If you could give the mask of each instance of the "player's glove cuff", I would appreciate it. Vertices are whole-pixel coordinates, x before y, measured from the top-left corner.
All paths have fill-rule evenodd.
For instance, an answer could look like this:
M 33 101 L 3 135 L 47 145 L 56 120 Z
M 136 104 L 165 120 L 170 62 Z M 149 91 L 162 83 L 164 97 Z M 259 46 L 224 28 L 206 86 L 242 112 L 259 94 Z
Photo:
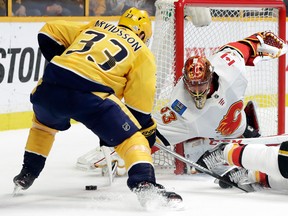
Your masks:
M 140 131 L 146 138 L 148 141 L 151 148 L 154 144 L 156 140 L 156 130 L 157 126 L 156 121 L 152 118 L 151 117 L 151 122 L 149 124 L 147 128 L 142 128 Z

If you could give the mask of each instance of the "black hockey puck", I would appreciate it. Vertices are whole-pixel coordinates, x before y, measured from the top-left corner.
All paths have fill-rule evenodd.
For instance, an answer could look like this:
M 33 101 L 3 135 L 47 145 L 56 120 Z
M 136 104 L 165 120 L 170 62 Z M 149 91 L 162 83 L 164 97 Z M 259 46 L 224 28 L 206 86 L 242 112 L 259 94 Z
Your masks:
M 97 190 L 97 186 L 95 185 L 87 185 L 86 187 L 85 185 L 85 190 Z

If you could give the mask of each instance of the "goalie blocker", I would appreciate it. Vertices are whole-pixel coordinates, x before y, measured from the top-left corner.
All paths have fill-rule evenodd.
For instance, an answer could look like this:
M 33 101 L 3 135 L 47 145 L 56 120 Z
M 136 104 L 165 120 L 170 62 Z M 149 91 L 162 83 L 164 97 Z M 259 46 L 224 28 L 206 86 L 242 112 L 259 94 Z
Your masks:
M 212 21 L 212 17 L 210 13 L 210 9 L 209 8 L 199 7 L 190 7 L 186 6 L 184 10 L 184 16 L 185 20 L 190 21 L 192 22 L 195 27 L 202 27 L 210 25 L 211 21 Z

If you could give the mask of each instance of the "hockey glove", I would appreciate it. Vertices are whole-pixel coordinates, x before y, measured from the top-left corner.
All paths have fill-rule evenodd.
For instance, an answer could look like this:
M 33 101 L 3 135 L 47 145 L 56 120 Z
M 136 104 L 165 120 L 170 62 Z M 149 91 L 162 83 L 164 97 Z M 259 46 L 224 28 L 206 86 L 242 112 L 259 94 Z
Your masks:
M 152 117 L 151 120 L 147 127 L 146 128 L 142 128 L 140 131 L 146 138 L 148 141 L 151 148 L 154 144 L 156 140 L 156 130 L 157 126 L 156 122 Z
M 257 64 L 258 62 L 262 61 L 266 61 L 272 59 L 277 58 L 287 52 L 287 46 L 286 42 L 285 42 L 272 32 L 270 31 L 267 31 L 263 32 L 259 32 L 248 37 L 243 40 L 239 41 L 239 42 L 247 44 L 252 48 L 253 52 L 247 62 L 246 65 L 253 66 Z
M 210 25 L 210 24 L 212 21 L 212 17 L 209 8 L 199 7 L 185 7 L 184 12 L 184 16 L 185 20 L 192 21 L 193 25 L 196 27 L 202 27 Z

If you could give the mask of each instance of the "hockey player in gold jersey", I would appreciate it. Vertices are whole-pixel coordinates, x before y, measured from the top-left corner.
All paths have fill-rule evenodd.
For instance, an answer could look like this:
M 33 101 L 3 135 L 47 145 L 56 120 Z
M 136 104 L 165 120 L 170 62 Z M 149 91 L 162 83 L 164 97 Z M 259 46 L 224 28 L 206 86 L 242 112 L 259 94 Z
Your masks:
M 164 187 L 156 183 L 154 170 L 152 162 L 150 145 L 154 144 L 155 138 L 156 124 L 151 115 L 154 98 L 156 79 L 155 75 L 156 69 L 154 57 L 147 45 L 152 34 L 152 27 L 150 19 L 146 11 L 130 8 L 121 16 L 117 26 L 102 20 L 96 19 L 87 24 L 67 21 L 54 21 L 46 23 L 37 36 L 41 51 L 48 62 L 42 78 L 32 93 L 30 98 L 34 113 L 33 122 L 26 145 L 22 170 L 19 175 L 15 176 L 14 181 L 16 188 L 27 189 L 31 186 L 42 170 L 53 144 L 55 135 L 59 131 L 67 130 L 70 126 L 70 120 L 73 119 L 83 124 L 98 136 L 102 145 L 116 148 L 117 153 L 124 159 L 126 168 L 128 172 L 128 187 L 137 194 L 139 200 L 144 207 L 148 200 L 156 197 L 164 199 L 165 203 L 182 203 L 182 198 L 174 192 L 167 192 Z

